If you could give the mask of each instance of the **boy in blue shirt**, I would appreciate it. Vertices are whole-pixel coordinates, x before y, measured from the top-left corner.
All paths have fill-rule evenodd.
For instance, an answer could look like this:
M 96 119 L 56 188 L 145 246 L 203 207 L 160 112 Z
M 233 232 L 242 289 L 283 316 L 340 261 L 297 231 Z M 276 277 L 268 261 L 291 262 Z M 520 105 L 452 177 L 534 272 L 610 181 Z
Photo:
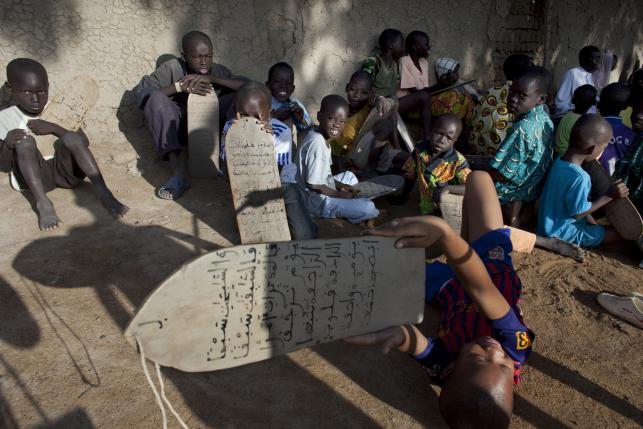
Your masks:
M 295 88 L 294 81 L 294 70 L 290 65 L 284 62 L 280 62 L 273 65 L 269 70 L 266 85 L 269 89 L 272 95 L 271 104 L 271 113 L 273 117 L 283 122 L 292 120 L 299 133 L 310 127 L 311 123 L 311 119 L 303 103 L 292 95 Z
M 627 108 L 627 102 L 630 95 L 630 90 L 625 84 L 619 83 L 613 83 L 606 86 L 601 93 L 601 98 L 598 104 L 599 111 L 611 126 L 612 130 L 612 137 L 604 151 L 598 160 L 601 164 L 610 175 L 614 174 L 616 163 L 621 159 L 626 157 L 632 150 L 635 134 L 631 129 L 624 124 L 619 113 Z
M 592 201 L 588 199 L 591 188 L 591 178 L 581 167 L 582 162 L 596 159 L 605 149 L 612 138 L 612 129 L 607 121 L 598 114 L 585 114 L 577 121 L 572 130 L 569 148 L 563 156 L 555 161 L 549 172 L 541 198 L 538 216 L 537 235 L 557 238 L 584 247 L 597 247 L 603 245 L 622 242 L 623 240 L 613 227 L 596 224 L 591 214 L 614 199 L 626 197 L 629 191 L 622 182 L 616 182 L 610 189 L 608 193 Z

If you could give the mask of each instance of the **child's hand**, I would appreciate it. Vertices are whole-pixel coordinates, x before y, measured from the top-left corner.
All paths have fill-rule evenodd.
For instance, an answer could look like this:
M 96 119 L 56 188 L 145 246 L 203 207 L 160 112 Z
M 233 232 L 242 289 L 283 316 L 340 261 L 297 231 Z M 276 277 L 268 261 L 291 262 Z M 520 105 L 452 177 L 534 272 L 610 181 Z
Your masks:
M 267 133 L 272 135 L 273 134 L 273 130 L 270 122 L 266 121 L 257 120 L 257 124 L 261 125 L 261 130 L 266 132 Z
M 5 142 L 10 149 L 14 149 L 16 145 L 18 145 L 23 139 L 27 137 L 27 131 L 23 129 L 15 129 L 8 132 L 5 139 Z
M 300 123 L 304 121 L 304 113 L 302 108 L 298 105 L 294 104 L 290 111 Z
M 336 192 L 335 196 L 336 198 L 345 199 L 354 199 L 356 195 L 355 193 L 348 191 L 344 191 L 340 190 Z
M 375 106 L 377 109 L 379 116 L 383 116 L 385 112 L 386 106 L 386 102 L 385 97 L 381 96 L 376 96 L 375 99 Z
M 443 219 L 433 216 L 416 216 L 397 219 L 366 231 L 369 234 L 386 237 L 400 237 L 395 244 L 395 248 L 403 248 L 412 247 L 427 248 L 441 239 L 448 233 L 453 232 L 448 225 Z
M 360 191 L 354 187 L 349 185 L 343 184 L 339 184 L 338 186 L 337 184 L 337 189 L 344 192 L 348 192 L 354 195 L 356 195 L 360 193 Z
M 272 110 L 271 112 L 271 116 L 283 122 L 284 121 L 288 120 L 290 117 L 291 112 L 290 108 L 281 108 L 283 109 Z
M 383 330 L 367 334 L 345 338 L 344 341 L 353 344 L 365 346 L 380 346 L 383 353 L 387 353 L 393 349 L 401 347 L 406 341 L 406 336 L 401 326 L 395 326 Z M 408 350 L 400 350 L 404 352 Z
M 184 92 L 191 93 L 204 96 L 212 92 L 213 88 L 212 84 L 210 80 L 210 76 L 202 75 L 191 74 L 186 76 L 178 82 Z
M 38 119 L 34 119 L 29 121 L 28 121 L 27 125 L 30 130 L 36 135 L 42 135 L 61 134 L 61 127 L 53 123 L 44 120 Z
M 613 183 L 609 190 L 608 195 L 613 199 L 617 199 L 627 197 L 629 194 L 629 190 L 625 184 L 621 181 L 620 180 L 614 183 Z

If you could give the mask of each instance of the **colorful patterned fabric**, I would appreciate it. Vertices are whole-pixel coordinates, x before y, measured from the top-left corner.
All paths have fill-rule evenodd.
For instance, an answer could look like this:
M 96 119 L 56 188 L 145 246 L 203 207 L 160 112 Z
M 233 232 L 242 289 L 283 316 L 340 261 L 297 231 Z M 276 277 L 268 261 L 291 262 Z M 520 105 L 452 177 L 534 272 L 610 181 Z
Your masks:
M 639 132 L 632 145 L 633 150 L 629 156 L 621 160 L 617 163 L 614 175 L 615 179 L 622 179 L 629 190 L 629 198 L 635 205 L 640 213 L 643 213 L 643 132 Z
M 502 204 L 514 201 L 530 202 L 537 199 L 542 189 L 544 177 L 553 161 L 553 124 L 544 109 L 544 105 L 538 105 L 526 113 L 516 118 L 508 132 L 504 141 L 495 155 L 490 165 L 507 179 L 496 183 L 496 189 L 499 199 Z
M 494 87 L 485 92 L 479 105 L 474 108 L 472 119 L 470 123 L 470 128 L 468 140 L 468 145 L 473 154 L 478 155 L 493 156 L 498 150 L 504 140 L 513 117 L 508 111 L 507 103 L 510 81 Z
M 425 140 L 416 145 L 414 152 L 407 160 L 403 167 L 405 178 L 411 181 L 419 180 L 420 202 L 420 210 L 422 214 L 430 214 L 435 210 L 434 195 L 435 190 L 443 186 L 450 184 L 457 185 L 465 183 L 467 177 L 471 171 L 466 160 L 463 155 L 454 150 L 436 156 L 432 155 L 429 149 L 429 143 Z
M 458 88 L 440 93 L 432 96 L 431 109 L 432 116 L 439 116 L 446 113 L 455 113 L 465 124 L 470 122 L 473 116 L 473 111 L 474 103 L 470 96 L 462 91 L 461 88 Z
M 373 81 L 372 85 L 373 91 L 376 95 L 387 97 L 394 97 L 399 86 L 400 82 L 400 77 L 397 60 L 388 65 L 384 62 L 379 55 L 371 57 L 369 57 L 363 62 L 362 69 L 371 75 Z

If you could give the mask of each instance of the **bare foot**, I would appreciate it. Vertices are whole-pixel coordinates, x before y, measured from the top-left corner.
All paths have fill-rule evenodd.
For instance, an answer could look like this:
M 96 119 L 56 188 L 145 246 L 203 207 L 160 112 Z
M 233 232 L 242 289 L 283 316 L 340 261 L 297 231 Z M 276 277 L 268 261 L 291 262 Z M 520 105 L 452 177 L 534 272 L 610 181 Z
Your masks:
M 548 238 L 537 236 L 536 243 L 537 246 L 574 259 L 578 262 L 583 262 L 584 260 L 585 253 L 583 249 L 576 245 L 556 238 Z
M 377 217 L 363 222 L 362 224 L 364 228 L 365 229 L 369 229 L 373 228 L 378 225 L 382 224 L 387 217 L 388 219 L 388 211 L 384 209 L 380 209 Z
M 106 209 L 116 218 L 121 218 L 125 216 L 130 210 L 130 208 L 126 206 L 116 199 L 110 191 L 100 196 L 101 202 Z
M 53 204 L 47 199 L 36 203 L 36 207 L 38 214 L 38 218 L 39 226 L 40 230 L 45 231 L 49 231 L 54 229 L 63 224 L 62 222 L 58 217 L 55 211 Z

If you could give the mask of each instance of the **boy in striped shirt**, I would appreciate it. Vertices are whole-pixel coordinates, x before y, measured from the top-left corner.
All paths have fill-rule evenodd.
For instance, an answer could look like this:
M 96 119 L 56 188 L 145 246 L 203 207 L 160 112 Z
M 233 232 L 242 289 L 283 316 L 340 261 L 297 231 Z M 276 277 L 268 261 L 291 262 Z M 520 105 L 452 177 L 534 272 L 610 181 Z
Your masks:
M 502 214 L 493 182 L 487 172 L 473 171 L 467 179 L 463 206 L 462 237 L 453 231 L 444 220 L 430 215 L 400 219 L 367 232 L 379 236 L 401 237 L 395 244 L 397 248 L 439 246 L 446 256 L 448 265 L 440 262 L 427 264 L 426 287 L 426 300 L 439 305 L 441 309 L 441 326 L 436 336 L 427 338 L 413 325 L 397 326 L 373 333 L 349 338 L 348 342 L 365 345 L 380 345 L 385 353 L 394 348 L 411 354 L 427 371 L 433 382 L 442 386 L 439 402 L 440 413 L 450 427 L 506 428 L 510 424 L 513 402 L 513 385 L 518 383 L 520 371 L 530 353 L 534 335 L 523 323 L 521 312 L 518 306 L 522 285 L 512 265 L 510 254 L 512 248 L 508 229 L 503 226 Z

